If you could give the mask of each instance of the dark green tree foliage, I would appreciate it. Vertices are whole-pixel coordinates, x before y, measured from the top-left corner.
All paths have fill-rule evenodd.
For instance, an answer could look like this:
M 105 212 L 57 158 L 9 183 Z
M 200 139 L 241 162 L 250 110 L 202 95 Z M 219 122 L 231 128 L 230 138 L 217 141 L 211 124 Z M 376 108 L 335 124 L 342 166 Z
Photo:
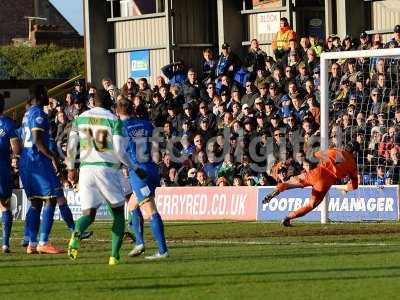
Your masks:
M 67 79 L 84 73 L 84 49 L 66 48 L 61 48 L 54 45 L 44 45 L 36 47 L 20 46 L 19 47 L 9 46 L 0 47 L 1 68 L 4 73 L 11 77 L 15 77 L 18 79 Z

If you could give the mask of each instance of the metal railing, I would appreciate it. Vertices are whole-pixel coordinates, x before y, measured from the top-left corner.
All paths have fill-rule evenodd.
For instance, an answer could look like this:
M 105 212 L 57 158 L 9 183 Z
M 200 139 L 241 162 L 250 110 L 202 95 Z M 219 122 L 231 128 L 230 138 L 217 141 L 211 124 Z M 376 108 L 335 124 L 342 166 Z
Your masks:
M 72 88 L 68 86 L 75 81 L 83 78 L 83 75 L 79 75 L 70 79 L 67 81 L 52 88 L 48 90 L 48 93 L 49 97 L 55 98 L 63 96 L 65 96 Z M 27 101 L 25 101 L 5 111 L 4 114 L 11 118 L 17 122 L 20 122 L 25 112 Z

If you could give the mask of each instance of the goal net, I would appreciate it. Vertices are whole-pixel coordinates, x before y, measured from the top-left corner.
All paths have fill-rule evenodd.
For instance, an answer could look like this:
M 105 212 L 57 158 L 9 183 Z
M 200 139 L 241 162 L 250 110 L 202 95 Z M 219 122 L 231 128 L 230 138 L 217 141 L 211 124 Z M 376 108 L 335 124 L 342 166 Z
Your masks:
M 398 103 L 400 72 L 400 49 L 396 48 L 386 49 L 322 53 L 321 58 L 320 89 L 321 97 L 320 101 L 321 107 L 321 151 L 325 150 L 331 147 L 342 148 L 348 141 L 357 141 L 360 147 L 357 158 L 360 188 L 351 194 L 356 205 L 364 206 L 369 215 L 359 210 L 360 221 L 381 220 L 385 213 L 385 208 L 379 209 L 378 205 L 386 205 L 375 202 L 374 204 L 366 203 L 370 197 L 385 198 L 389 186 L 399 183 L 400 156 L 399 145 L 400 112 Z M 321 223 L 327 223 L 330 219 L 333 203 L 329 203 L 331 198 L 328 194 L 321 206 Z M 398 202 L 396 194 L 394 201 Z M 375 209 L 374 214 L 369 212 Z

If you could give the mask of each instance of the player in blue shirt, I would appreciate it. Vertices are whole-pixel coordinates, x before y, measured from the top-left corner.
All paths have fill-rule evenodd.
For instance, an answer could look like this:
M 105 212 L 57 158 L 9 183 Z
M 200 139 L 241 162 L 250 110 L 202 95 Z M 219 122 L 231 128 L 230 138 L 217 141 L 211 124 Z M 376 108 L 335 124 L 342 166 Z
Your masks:
M 31 204 L 26 216 L 26 227 L 29 237 L 29 244 L 26 250 L 28 254 L 41 253 L 57 254 L 62 251 L 49 243 L 49 236 L 53 224 L 55 207 L 58 199 L 63 200 L 59 205 L 61 214 L 64 220 L 69 220 L 69 226 L 73 230 L 74 224 L 71 212 L 66 202 L 60 180 L 57 175 L 58 172 L 57 159 L 54 153 L 49 150 L 50 135 L 49 128 L 49 122 L 47 116 L 42 108 L 47 105 L 49 101 L 46 88 L 40 85 L 35 88 L 35 94 L 30 107 L 23 118 L 22 127 L 22 134 L 23 149 L 20 161 L 20 177 L 26 194 Z M 42 223 L 40 224 L 40 216 L 43 206 L 43 202 L 45 202 L 43 210 Z M 37 237 L 39 230 L 40 225 L 40 233 L 39 245 L 37 245 Z
M 129 254 L 129 256 L 140 256 L 145 250 L 143 234 L 143 217 L 141 209 L 145 211 L 147 216 L 150 216 L 150 223 L 153 236 L 158 245 L 159 250 L 154 255 L 145 257 L 148 259 L 160 259 L 168 257 L 168 251 L 165 239 L 163 222 L 160 215 L 157 211 L 154 199 L 156 189 L 160 184 L 160 178 L 157 165 L 151 159 L 151 147 L 150 138 L 152 137 L 153 127 L 149 121 L 132 117 L 132 103 L 128 100 L 123 98 L 117 101 L 117 113 L 123 122 L 124 132 L 129 140 L 127 151 L 132 162 L 140 169 L 146 173 L 145 178 L 136 170 L 129 169 L 129 180 L 133 193 L 129 201 L 128 205 L 131 215 L 131 228 L 135 234 L 136 240 L 136 244 L 133 250 Z
M 0 175 L 0 206 L 2 213 L 3 244 L 2 249 L 3 253 L 9 253 L 10 244 L 9 243 L 12 226 L 13 217 L 10 208 L 10 198 L 12 194 L 13 182 L 12 184 L 11 163 L 11 150 L 13 155 L 18 155 L 20 151 L 20 145 L 18 139 L 14 122 L 3 114 L 5 103 L 3 96 L 0 93 Z

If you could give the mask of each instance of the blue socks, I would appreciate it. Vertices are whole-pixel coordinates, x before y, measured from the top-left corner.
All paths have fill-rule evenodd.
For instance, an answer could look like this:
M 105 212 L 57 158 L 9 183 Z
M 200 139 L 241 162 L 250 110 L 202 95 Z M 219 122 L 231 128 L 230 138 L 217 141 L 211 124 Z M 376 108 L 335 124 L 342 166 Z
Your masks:
M 59 206 L 60 213 L 62 218 L 65 222 L 72 233 L 75 229 L 75 222 L 74 222 L 72 213 L 67 203 L 64 204 Z
M 144 223 L 142 214 L 140 208 L 137 208 L 131 211 L 131 221 L 130 226 L 135 235 L 136 241 L 136 245 L 139 245 L 144 244 L 143 231 L 143 223 Z
M 3 232 L 3 246 L 5 246 L 9 247 L 9 242 L 11 233 L 13 217 L 11 211 L 9 210 L 2 212 L 2 216 Z
M 164 232 L 164 226 L 161 217 L 157 211 L 156 213 L 155 213 L 151 216 L 150 220 L 152 233 L 153 233 L 153 237 L 157 243 L 159 248 L 159 254 L 163 254 L 167 252 L 167 247 Z
M 40 222 L 40 210 L 36 209 L 31 206 L 28 210 L 26 217 L 26 225 L 28 229 L 29 237 L 29 243 L 32 244 L 36 244 L 37 242 L 37 235 L 39 230 Z
M 48 242 L 50 233 L 51 231 L 54 220 L 55 205 L 45 205 L 43 209 L 42 224 L 41 223 L 40 238 L 40 243 L 46 244 Z

